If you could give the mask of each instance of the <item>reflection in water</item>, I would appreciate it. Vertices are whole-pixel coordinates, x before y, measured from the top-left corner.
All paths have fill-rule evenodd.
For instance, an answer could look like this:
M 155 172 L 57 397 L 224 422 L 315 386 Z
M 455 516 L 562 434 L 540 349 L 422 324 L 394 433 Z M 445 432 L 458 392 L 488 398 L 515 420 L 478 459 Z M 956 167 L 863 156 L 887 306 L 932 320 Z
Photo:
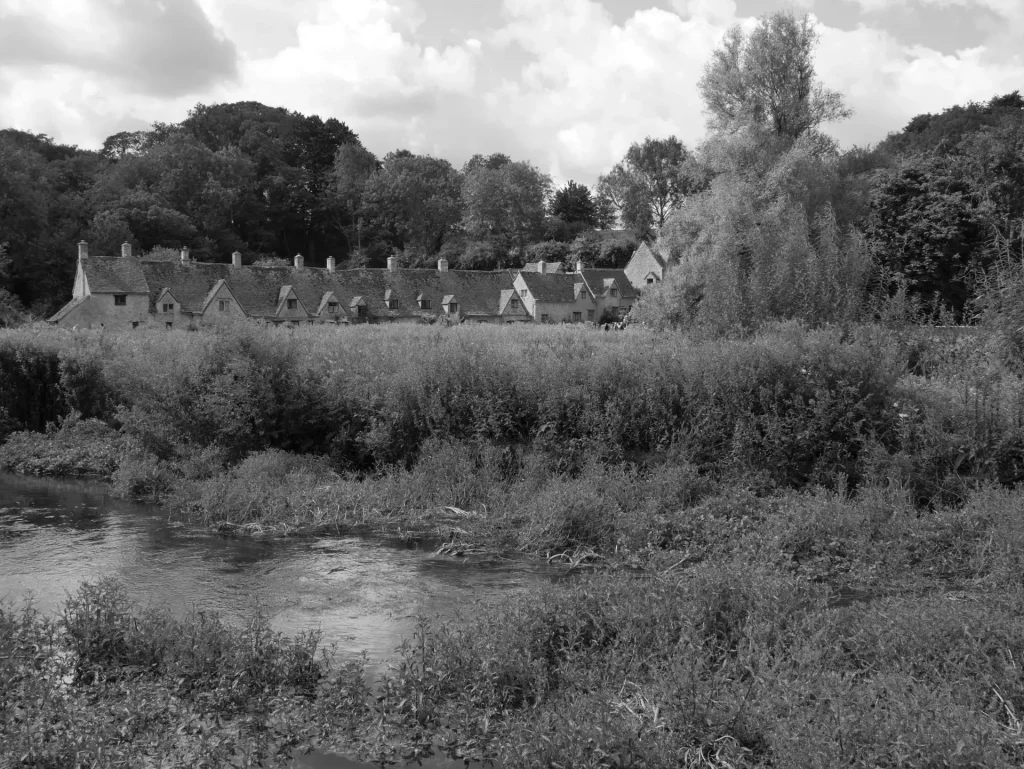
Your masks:
M 365 650 L 372 661 L 385 659 L 414 630 L 417 617 L 445 616 L 475 600 L 487 600 L 544 580 L 558 579 L 563 570 L 523 561 L 496 559 L 470 563 L 435 557 L 427 550 L 358 537 L 329 538 L 237 539 L 196 531 L 171 522 L 161 508 L 115 499 L 99 484 L 0 475 L 0 600 L 19 602 L 30 595 L 38 608 L 52 613 L 83 580 L 112 576 L 121 579 L 140 604 L 168 606 L 179 615 L 194 607 L 220 612 L 229 621 L 240 621 L 258 604 L 270 617 L 275 629 L 291 634 L 320 628 L 326 644 L 336 644 L 339 654 L 352 658 Z

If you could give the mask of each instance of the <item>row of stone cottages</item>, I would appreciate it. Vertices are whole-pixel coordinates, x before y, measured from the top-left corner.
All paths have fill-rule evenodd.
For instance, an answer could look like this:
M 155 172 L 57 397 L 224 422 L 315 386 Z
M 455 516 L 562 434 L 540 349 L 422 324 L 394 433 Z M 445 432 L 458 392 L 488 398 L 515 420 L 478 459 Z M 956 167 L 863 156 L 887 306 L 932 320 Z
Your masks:
M 120 328 L 159 323 L 168 328 L 194 327 L 213 317 L 245 316 L 279 324 L 428 321 L 440 317 L 487 323 L 583 323 L 623 317 L 636 301 L 640 287 L 662 280 L 665 264 L 649 247 L 642 245 L 624 270 L 585 269 L 579 263 L 575 273 L 564 273 L 560 264 L 530 263 L 523 270 L 479 271 L 449 270 L 445 259 L 439 260 L 437 269 L 401 269 L 396 258 L 388 259 L 388 268 L 336 270 L 334 258 L 328 258 L 326 268 L 305 268 L 302 255 L 296 256 L 292 266 L 242 266 L 240 253 L 233 254 L 231 264 L 191 261 L 188 249 L 182 249 L 179 261 L 159 261 L 135 258 L 130 244 L 123 245 L 121 256 L 90 256 L 85 241 L 79 243 L 78 262 L 72 300 L 49 320 L 61 326 L 85 328 Z

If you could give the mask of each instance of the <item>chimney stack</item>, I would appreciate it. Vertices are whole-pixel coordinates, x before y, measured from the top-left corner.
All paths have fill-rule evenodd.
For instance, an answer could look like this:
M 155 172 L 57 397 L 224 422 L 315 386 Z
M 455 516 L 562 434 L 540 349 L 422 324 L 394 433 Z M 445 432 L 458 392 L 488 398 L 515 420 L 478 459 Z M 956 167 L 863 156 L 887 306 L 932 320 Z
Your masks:
M 121 247 L 121 254 L 122 258 L 130 258 L 132 255 L 132 247 L 131 243 L 126 241 Z
M 387 259 L 387 265 L 389 271 L 397 271 L 399 268 L 398 257 L 392 256 Z
M 584 269 L 584 263 L 581 259 L 576 262 L 576 272 L 578 273 L 582 273 Z
M 232 267 L 242 267 L 242 255 L 240 251 L 236 251 L 232 253 Z
M 190 251 L 188 247 L 182 247 L 180 254 L 180 259 L 181 263 L 185 263 L 189 262 L 190 258 Z
M 546 264 L 544 260 L 539 260 L 537 263 L 537 272 L 544 275 Z
M 332 274 L 336 271 L 336 262 L 335 257 L 329 256 L 327 259 L 327 263 L 326 267 L 328 272 Z
M 296 254 L 294 258 L 294 269 L 302 269 L 304 264 L 304 257 L 300 254 Z
M 88 246 L 87 241 L 83 240 L 78 243 L 78 257 L 80 260 L 88 257 Z
M 438 268 L 439 272 L 448 272 L 449 266 L 448 260 L 444 258 L 438 259 Z

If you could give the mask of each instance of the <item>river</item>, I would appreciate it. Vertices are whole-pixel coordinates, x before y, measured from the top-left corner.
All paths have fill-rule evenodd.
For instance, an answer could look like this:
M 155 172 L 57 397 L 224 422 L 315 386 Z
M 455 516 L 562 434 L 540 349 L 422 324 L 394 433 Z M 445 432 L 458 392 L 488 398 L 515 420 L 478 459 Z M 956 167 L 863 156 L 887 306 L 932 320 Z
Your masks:
M 379 670 L 403 639 L 411 636 L 419 617 L 432 619 L 451 615 L 455 609 L 500 599 L 527 586 L 561 579 L 565 570 L 526 560 L 497 558 L 469 560 L 438 557 L 420 545 L 363 537 L 276 538 L 256 540 L 221 536 L 171 522 L 161 507 L 116 499 L 104 484 L 0 475 L 0 600 L 17 604 L 29 598 L 44 612 L 55 612 L 82 581 L 111 575 L 121 580 L 139 604 L 164 606 L 181 615 L 194 606 L 219 613 L 229 621 L 241 621 L 257 602 L 270 618 L 274 628 L 288 634 L 319 628 L 325 644 L 335 644 L 340 657 L 354 658 L 366 652 L 372 668 Z M 357 767 L 358 763 L 320 757 L 310 766 Z

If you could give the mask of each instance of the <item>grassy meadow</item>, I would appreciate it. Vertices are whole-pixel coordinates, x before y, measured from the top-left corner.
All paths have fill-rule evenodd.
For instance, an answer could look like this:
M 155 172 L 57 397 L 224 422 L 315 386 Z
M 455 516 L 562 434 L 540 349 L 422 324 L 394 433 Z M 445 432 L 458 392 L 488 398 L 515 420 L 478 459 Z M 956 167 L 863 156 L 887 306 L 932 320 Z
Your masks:
M 784 323 L 738 338 L 692 337 L 634 329 L 612 334 L 583 328 L 387 327 L 268 329 L 242 324 L 208 332 L 105 334 L 29 326 L 0 335 L 0 468 L 21 472 L 106 477 L 122 494 L 157 498 L 182 520 L 238 537 L 362 531 L 427 536 L 450 558 L 481 551 L 515 551 L 575 566 L 580 577 L 419 632 L 379 681 L 365 682 L 358 665 L 339 665 L 310 638 L 275 637 L 258 615 L 243 629 L 200 615 L 180 620 L 129 604 L 116 582 L 85 584 L 56 619 L 6 604 L 0 612 L 0 754 L 33 766 L 157 765 L 285 765 L 291 751 L 321 746 L 388 762 L 441 750 L 466 758 L 500 759 L 503 766 L 643 767 L 1019 766 L 1024 760 L 1024 569 L 1024 494 L 1024 386 L 989 336 L 975 330 L 867 325 L 815 329 Z

